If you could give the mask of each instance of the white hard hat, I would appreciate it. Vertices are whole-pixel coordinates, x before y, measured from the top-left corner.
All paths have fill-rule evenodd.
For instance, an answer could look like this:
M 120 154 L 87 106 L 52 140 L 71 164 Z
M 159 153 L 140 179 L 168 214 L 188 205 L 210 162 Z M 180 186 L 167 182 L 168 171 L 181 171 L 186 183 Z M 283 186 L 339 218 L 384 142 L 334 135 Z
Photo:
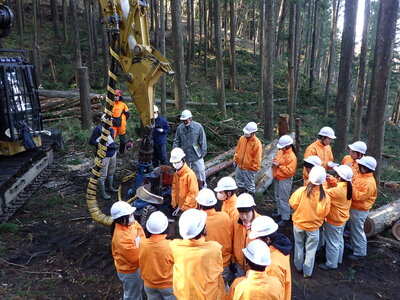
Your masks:
M 156 112 L 159 112 L 159 110 L 157 106 L 155 104 L 153 109 L 155 113 Z
M 326 170 L 321 166 L 314 166 L 311 170 L 309 174 L 309 181 L 315 185 L 320 185 L 326 181 Z
M 321 159 L 317 156 L 313 155 L 314 156 L 310 156 L 304 159 L 304 161 L 305 161 L 313 165 L 314 166 L 321 166 L 322 164 L 322 163 Z
M 202 188 L 199 192 L 195 199 L 200 205 L 207 206 L 212 206 L 216 204 L 217 202 L 217 200 L 214 193 L 211 189 L 207 188 Z
M 365 156 L 360 159 L 358 159 L 356 160 L 358 164 L 362 165 L 373 171 L 375 171 L 377 164 L 376 159 L 370 156 Z
M 247 258 L 256 265 L 267 266 L 271 264 L 270 251 L 268 245 L 264 242 L 260 240 L 255 240 L 250 242 L 246 248 L 242 249 L 243 252 L 246 258 Z
M 256 218 L 255 218 L 251 225 L 251 231 L 249 235 L 250 240 L 251 239 L 256 239 L 257 237 L 261 237 L 269 235 L 277 231 L 278 227 L 279 227 L 277 223 L 271 218 L 267 216 L 260 216 Z
M 160 234 L 164 232 L 167 229 L 168 225 L 168 220 L 165 214 L 160 211 L 156 211 L 151 214 L 148 219 L 146 223 L 146 227 L 149 232 L 153 234 Z
M 171 163 L 175 163 L 181 161 L 186 155 L 182 149 L 178 147 L 173 149 L 172 149 L 171 153 L 170 160 Z
M 238 188 L 235 181 L 232 177 L 223 177 L 218 181 L 217 186 L 214 190 L 216 192 L 227 191 L 234 190 Z
M 253 196 L 247 193 L 243 193 L 238 196 L 236 204 L 236 208 L 249 208 L 255 206 L 256 206 Z
M 243 132 L 247 134 L 250 134 L 257 131 L 258 129 L 257 124 L 254 122 L 250 122 L 243 128 Z
M 334 131 L 331 127 L 323 127 L 318 134 L 319 135 L 327 137 L 332 139 L 336 139 L 336 137 Z
M 183 110 L 185 111 L 182 111 L 181 115 L 180 120 L 186 120 L 192 117 L 192 113 L 188 110 Z
M 353 170 L 347 165 L 342 165 L 334 167 L 333 166 L 334 171 L 342 178 L 346 181 L 351 181 L 351 180 L 353 176 Z
M 278 148 L 280 149 L 290 145 L 293 144 L 293 139 L 288 135 L 285 135 L 281 136 L 278 142 L 277 147 Z
M 364 154 L 365 154 L 367 150 L 367 144 L 361 141 L 357 141 L 352 144 L 351 144 L 347 146 L 351 149 L 350 150 Z
M 111 218 L 114 220 L 119 218 L 123 216 L 130 215 L 136 210 L 136 208 L 131 206 L 131 205 L 124 201 L 116 201 L 112 206 L 110 211 L 111 215 Z
M 181 216 L 179 220 L 179 233 L 183 239 L 190 239 L 196 237 L 203 229 L 205 227 L 207 215 L 206 212 L 195 209 L 189 209 L 184 211 Z

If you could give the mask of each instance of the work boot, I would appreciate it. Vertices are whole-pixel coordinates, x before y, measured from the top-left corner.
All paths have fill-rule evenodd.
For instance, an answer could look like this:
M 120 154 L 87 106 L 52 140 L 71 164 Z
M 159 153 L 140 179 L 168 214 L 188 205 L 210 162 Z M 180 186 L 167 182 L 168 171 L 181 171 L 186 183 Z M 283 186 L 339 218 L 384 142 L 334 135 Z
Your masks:
M 106 181 L 106 190 L 110 192 L 114 193 L 118 192 L 118 189 L 115 189 L 113 186 L 113 176 L 111 175 L 112 176 L 107 176 Z
M 119 146 L 119 157 L 123 157 L 124 156 L 125 148 L 126 143 L 125 145 L 125 143 L 121 143 Z
M 111 196 L 106 193 L 105 190 L 105 184 L 104 180 L 100 180 L 99 178 L 98 185 L 98 190 L 100 195 L 103 199 L 107 200 L 111 199 Z

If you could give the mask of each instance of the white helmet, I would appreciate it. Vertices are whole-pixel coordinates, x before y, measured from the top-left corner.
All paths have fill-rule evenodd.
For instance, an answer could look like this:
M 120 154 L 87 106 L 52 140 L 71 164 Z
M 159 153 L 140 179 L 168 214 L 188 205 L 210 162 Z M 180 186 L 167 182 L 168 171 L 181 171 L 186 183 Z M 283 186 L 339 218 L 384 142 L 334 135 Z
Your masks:
M 148 219 L 146 223 L 146 227 L 149 232 L 153 234 L 160 234 L 164 232 L 167 229 L 168 225 L 168 220 L 165 214 L 160 211 L 156 211 L 151 214 Z
M 112 206 L 110 211 L 111 215 L 111 218 L 114 220 L 119 218 L 123 216 L 130 215 L 136 210 L 136 208 L 131 206 L 131 205 L 126 202 L 122 201 L 116 201 Z
M 243 252 L 246 258 L 247 258 L 256 265 L 267 266 L 271 264 L 270 251 L 268 245 L 264 242 L 260 240 L 255 240 L 250 242 L 246 248 L 242 249 Z
M 364 154 L 365 154 L 367 150 L 367 144 L 361 141 L 357 141 L 352 144 L 351 144 L 347 146 L 351 149 L 350 150 Z
M 313 165 L 314 166 L 321 166 L 322 164 L 322 163 L 321 159 L 317 156 L 313 155 L 314 156 L 310 156 L 304 159 L 304 161 L 305 161 Z
M 357 163 L 364 166 L 373 171 L 375 171 L 377 164 L 376 159 L 370 156 L 365 156 L 361 158 L 356 160 Z
M 235 181 L 232 177 L 223 177 L 218 181 L 217 186 L 214 190 L 215 192 L 228 191 L 234 190 L 238 188 Z
M 189 209 L 184 211 L 181 216 L 179 220 L 179 233 L 183 239 L 191 239 L 197 236 L 203 229 L 205 227 L 207 215 L 206 212 L 195 209 Z
M 247 193 L 243 193 L 238 196 L 236 204 L 236 208 L 249 208 L 255 206 L 256 206 L 253 196 Z
M 334 167 L 333 166 L 334 171 L 342 178 L 346 181 L 351 181 L 351 180 L 353 176 L 353 170 L 347 165 L 342 165 Z
M 260 216 L 256 218 L 255 218 L 251 225 L 251 231 L 249 235 L 250 240 L 251 239 L 256 239 L 257 237 L 261 237 L 269 235 L 277 231 L 278 227 L 279 227 L 277 223 L 271 218 L 267 216 Z
M 254 132 L 257 132 L 258 128 L 256 123 L 254 122 L 250 122 L 243 128 L 243 132 L 247 134 L 250 134 Z
M 281 136 L 278 142 L 277 147 L 278 148 L 280 149 L 290 145 L 293 144 L 293 139 L 288 135 L 285 135 Z
M 336 139 L 336 137 L 334 131 L 331 127 L 323 127 L 318 134 L 319 135 L 327 137 L 332 139 Z
M 309 181 L 315 185 L 319 185 L 323 184 L 326 180 L 326 170 L 321 166 L 314 166 L 311 170 L 309 174 Z
M 202 188 L 199 192 L 195 199 L 200 205 L 207 206 L 212 206 L 216 204 L 217 202 L 217 200 L 214 193 L 211 189 L 207 188 Z
M 172 149 L 171 153 L 170 160 L 171 163 L 175 163 L 181 161 L 186 155 L 182 149 L 178 147 L 173 149 Z
M 182 120 L 188 120 L 186 119 L 192 118 L 192 114 L 189 110 L 185 110 L 183 111 L 182 111 L 180 119 L 180 120 L 184 121 Z
M 159 110 L 157 106 L 155 104 L 154 106 L 154 110 L 153 108 L 154 112 L 159 112 Z

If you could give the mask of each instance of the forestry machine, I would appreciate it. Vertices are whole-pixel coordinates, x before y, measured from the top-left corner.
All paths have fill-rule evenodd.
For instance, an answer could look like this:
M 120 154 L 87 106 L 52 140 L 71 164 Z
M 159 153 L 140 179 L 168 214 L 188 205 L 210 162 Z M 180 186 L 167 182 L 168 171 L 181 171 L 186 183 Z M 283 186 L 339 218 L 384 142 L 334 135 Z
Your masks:
M 124 76 L 129 93 L 139 113 L 142 126 L 136 180 L 136 189 L 144 179 L 144 173 L 149 171 L 152 159 L 153 145 L 152 135 L 154 120 L 154 114 L 153 110 L 155 93 L 155 86 L 158 80 L 164 73 L 173 74 L 170 64 L 161 54 L 150 45 L 147 18 L 149 5 L 147 0 L 99 0 L 102 9 L 103 19 L 110 34 L 110 50 L 111 60 L 108 73 L 108 82 L 105 112 L 107 116 L 102 124 L 102 133 L 87 190 L 87 205 L 93 219 L 97 222 L 104 225 L 111 225 L 112 221 L 111 217 L 102 213 L 98 205 L 96 197 L 97 186 L 102 166 L 101 160 L 105 157 L 107 137 L 112 123 L 111 118 L 117 79 L 117 71 L 121 70 Z
M 47 166 L 53 162 L 53 154 L 50 141 L 57 135 L 59 139 L 58 143 L 62 147 L 61 135 L 60 131 L 54 131 L 55 135 L 50 138 L 51 132 L 47 130 L 43 130 L 41 113 L 35 74 L 33 65 L 29 64 L 25 56 L 29 51 L 20 50 L 0 49 L 0 180 L 0 223 L 6 221 L 29 197 L 47 175 Z M 14 18 L 13 13 L 9 7 L 5 5 L 3 0 L 0 0 L 0 39 L 6 36 L 10 32 Z

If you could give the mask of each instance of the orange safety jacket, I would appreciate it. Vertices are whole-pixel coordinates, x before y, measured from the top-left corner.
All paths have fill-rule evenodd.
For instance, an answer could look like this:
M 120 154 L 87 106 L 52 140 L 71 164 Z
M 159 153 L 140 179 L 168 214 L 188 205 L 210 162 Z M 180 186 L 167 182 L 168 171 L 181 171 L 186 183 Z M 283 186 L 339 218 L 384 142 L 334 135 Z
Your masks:
M 346 165 L 350 166 L 353 171 L 353 179 L 356 176 L 360 174 L 359 169 L 359 165 L 356 160 L 352 159 L 350 155 L 346 155 L 343 159 L 341 163 L 342 165 Z
M 170 246 L 171 241 L 166 239 L 167 234 L 154 234 L 148 239 L 141 240 L 139 254 L 139 264 L 141 275 L 144 281 L 144 284 L 148 287 L 156 289 L 161 289 L 172 288 L 173 274 L 173 266 L 174 262 Z
M 181 169 L 174 173 L 172 187 L 172 199 L 171 204 L 174 209 L 177 206 L 184 211 L 188 209 L 197 207 L 197 203 L 195 199 L 199 191 L 198 183 L 197 178 L 194 172 L 185 163 Z
M 206 227 L 207 233 L 206 237 L 206 241 L 215 241 L 219 243 L 222 247 L 222 251 L 223 265 L 225 267 L 229 265 L 231 259 L 232 253 L 232 228 L 231 221 L 228 215 L 224 212 L 218 212 L 214 209 L 205 210 L 206 214 L 207 212 Z
M 139 241 L 145 239 L 145 236 L 143 230 L 140 225 L 136 220 L 132 226 L 126 226 L 116 223 L 115 228 L 112 239 L 112 254 L 114 259 L 114 263 L 118 273 L 134 273 L 139 267 Z
M 246 267 L 244 255 L 242 249 L 247 247 L 247 246 L 253 239 L 249 238 L 250 229 L 247 230 L 239 217 L 239 212 L 237 216 L 233 221 L 233 245 L 232 262 L 236 262 L 246 271 Z M 260 215 L 254 210 L 253 211 L 254 215 L 252 221 Z
M 277 278 L 281 282 L 284 287 L 284 295 L 283 299 L 287 300 L 291 300 L 291 291 L 292 289 L 291 276 L 290 255 L 285 255 L 272 245 L 269 245 L 271 261 L 271 265 L 266 268 L 265 272 L 269 275 Z M 277 266 L 274 268 L 272 267 Z
M 320 201 L 319 199 L 320 193 L 320 186 L 315 186 L 311 192 L 310 197 L 308 197 L 306 191 L 306 187 L 301 187 L 293 193 L 289 200 L 290 205 L 295 211 L 292 216 L 293 224 L 297 227 L 302 230 L 309 231 L 314 231 L 320 228 L 322 225 L 326 216 L 329 212 L 330 208 L 330 196 L 325 192 L 326 197 Z
M 120 101 L 114 101 L 114 105 L 112 111 L 112 117 L 117 118 L 117 117 L 121 117 L 122 122 L 120 127 L 112 127 L 114 131 L 114 139 L 115 139 L 117 135 L 122 135 L 126 133 L 126 125 L 127 121 L 125 113 L 126 112 L 130 111 L 129 110 L 127 106 L 124 102 Z
M 258 171 L 260 167 L 262 154 L 262 145 L 259 139 L 255 135 L 249 138 L 241 136 L 235 149 L 235 152 L 233 160 L 237 165 L 240 169 L 245 170 Z
M 174 295 L 179 299 L 185 300 L 190 299 L 199 299 L 203 300 L 216 299 L 225 299 L 226 293 L 223 279 L 221 274 L 223 270 L 223 263 L 221 251 L 222 246 L 214 241 L 206 241 L 204 236 L 197 239 L 184 240 L 178 239 L 173 240 L 170 244 L 174 260 L 173 273 L 173 285 Z
M 338 182 L 336 187 L 331 188 L 324 191 L 330 196 L 331 202 L 330 210 L 326 218 L 326 222 L 332 225 L 336 226 L 340 226 L 344 225 L 350 216 L 350 207 L 352 201 L 347 199 L 347 182 Z
M 331 149 L 330 145 L 325 146 L 317 139 L 316 141 L 309 145 L 306 149 L 304 154 L 304 158 L 314 155 L 318 156 L 321 160 L 322 161 L 322 165 L 326 170 L 328 167 L 328 162 L 333 162 L 334 157 Z M 303 177 L 305 180 L 308 179 L 308 174 L 304 167 L 303 168 Z
M 273 168 L 273 175 L 275 179 L 280 180 L 291 178 L 295 175 L 297 166 L 297 158 L 295 154 L 292 149 L 293 148 L 290 148 L 285 151 L 282 150 L 278 151 L 277 156 L 276 154 L 275 161 L 280 164 L 278 166 L 274 165 L 272 166 Z
M 284 299 L 284 288 L 281 283 L 276 277 L 270 276 L 265 272 L 262 272 L 251 270 L 249 270 L 246 275 L 246 277 L 240 277 L 235 279 L 230 288 L 228 296 L 228 299 L 239 300 L 252 300 L 257 299 L 280 300 Z
M 351 208 L 364 211 L 369 211 L 372 207 L 377 197 L 377 190 L 376 181 L 374 177 L 373 173 L 368 173 L 364 174 L 360 174 L 354 178 L 352 183 L 353 187 L 353 191 Z
M 238 212 L 236 206 L 237 199 L 237 195 L 235 194 L 234 193 L 231 197 L 223 201 L 221 209 L 221 211 L 227 213 L 232 221 L 237 215 L 238 217 Z

